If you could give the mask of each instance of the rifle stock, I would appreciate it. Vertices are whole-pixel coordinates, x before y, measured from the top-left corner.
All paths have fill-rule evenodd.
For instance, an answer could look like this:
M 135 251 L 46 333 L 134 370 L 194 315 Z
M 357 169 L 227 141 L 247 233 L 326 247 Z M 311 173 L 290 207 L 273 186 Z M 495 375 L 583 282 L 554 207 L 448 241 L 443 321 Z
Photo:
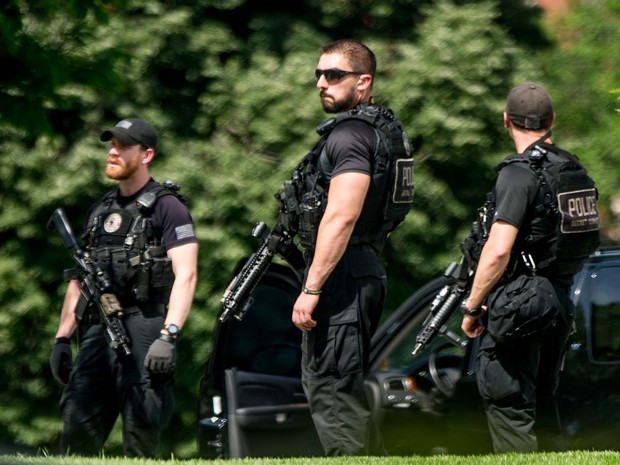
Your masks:
M 79 319 L 87 306 L 91 301 L 97 307 L 100 319 L 105 328 L 104 333 L 110 347 L 115 350 L 119 349 L 126 355 L 131 355 L 130 341 L 121 319 L 123 315 L 123 309 L 117 297 L 112 291 L 112 283 L 106 272 L 98 267 L 91 259 L 89 255 L 81 249 L 74 235 L 66 214 L 61 207 L 54 211 L 47 224 L 48 229 L 55 231 L 59 234 L 65 247 L 73 251 L 73 258 L 77 268 L 77 278 L 80 284 L 81 300 L 79 304 L 80 310 L 75 312 Z
M 287 231 L 277 225 L 268 234 L 265 222 L 259 222 L 253 230 L 252 235 L 263 240 L 262 244 L 256 252 L 251 255 L 227 287 L 220 301 L 222 305 L 222 311 L 219 318 L 221 322 L 227 321 L 231 316 L 241 321 L 252 304 L 253 300 L 251 293 L 267 270 L 277 252 L 285 257 L 290 254 L 292 249 L 297 250 L 292 243 L 292 238 Z

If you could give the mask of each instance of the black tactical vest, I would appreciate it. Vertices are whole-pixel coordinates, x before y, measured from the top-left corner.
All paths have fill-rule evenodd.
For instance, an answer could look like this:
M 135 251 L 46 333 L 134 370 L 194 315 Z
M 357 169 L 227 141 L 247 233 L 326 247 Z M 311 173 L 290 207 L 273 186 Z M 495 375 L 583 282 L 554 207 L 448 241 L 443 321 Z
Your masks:
M 316 128 L 321 138 L 296 169 L 291 181 L 286 182 L 280 201 L 297 219 L 297 225 L 290 228 L 299 234 L 301 244 L 308 248 L 314 247 L 320 221 L 327 205 L 327 193 L 331 176 L 331 167 L 324 149 L 328 136 L 337 125 L 348 120 L 360 120 L 374 127 L 378 142 L 371 160 L 372 179 L 362 212 L 351 237 L 350 244 L 368 243 L 382 250 L 387 233 L 391 232 L 405 217 L 412 207 L 414 188 L 414 166 L 410 142 L 400 123 L 389 110 L 377 105 L 366 105 L 340 114 L 325 121 Z
M 119 204 L 116 190 L 108 192 L 91 214 L 88 223 L 88 228 L 84 237 L 87 249 L 93 258 L 103 270 L 107 271 L 112 279 L 114 290 L 124 306 L 134 305 L 138 302 L 150 302 L 167 304 L 174 279 L 171 262 L 159 238 L 154 235 L 151 223 L 151 215 L 158 199 L 166 195 L 176 195 L 177 186 L 168 181 L 163 186 L 159 184 L 146 190 L 134 200 L 125 205 Z
M 599 232 L 599 215 L 596 203 L 598 196 L 595 184 L 577 158 L 570 153 L 548 144 L 540 144 L 521 155 L 508 157 L 495 168 L 498 172 L 507 165 L 517 163 L 529 168 L 538 178 L 538 189 L 534 205 L 520 230 L 514 247 L 513 264 L 517 269 L 525 263 L 522 257 L 527 256 L 530 261 L 529 267 L 535 269 L 537 273 L 564 284 L 570 285 L 573 275 L 578 272 L 589 255 L 594 252 L 600 243 Z M 491 210 L 494 208 L 495 200 L 491 194 L 490 199 Z

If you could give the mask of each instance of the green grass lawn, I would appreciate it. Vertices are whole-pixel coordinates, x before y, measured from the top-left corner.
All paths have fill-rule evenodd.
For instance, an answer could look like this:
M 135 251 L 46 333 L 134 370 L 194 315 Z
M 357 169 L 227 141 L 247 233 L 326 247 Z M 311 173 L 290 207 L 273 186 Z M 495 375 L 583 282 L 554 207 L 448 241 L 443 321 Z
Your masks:
M 474 456 L 463 456 L 447 455 L 427 457 L 414 456 L 402 457 L 305 458 L 267 459 L 245 459 L 230 461 L 215 460 L 211 461 L 194 459 L 188 460 L 177 460 L 173 458 L 166 460 L 110 458 L 101 457 L 95 458 L 44 456 L 39 457 L 16 455 L 0 455 L 0 465 L 135 465 L 160 465 L 176 463 L 190 465 L 206 464 L 217 465 L 356 465 L 533 465 L 615 465 L 620 464 L 620 452 L 599 452 L 573 451 L 562 453 L 513 454 Z

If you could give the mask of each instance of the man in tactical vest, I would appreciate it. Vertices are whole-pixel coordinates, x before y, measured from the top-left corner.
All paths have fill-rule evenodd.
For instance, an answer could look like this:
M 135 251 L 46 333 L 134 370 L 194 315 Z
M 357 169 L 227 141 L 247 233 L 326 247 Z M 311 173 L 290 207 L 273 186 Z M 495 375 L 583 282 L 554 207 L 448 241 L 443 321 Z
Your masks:
M 60 403 L 64 425 L 61 440 L 61 451 L 72 454 L 91 455 L 99 454 L 119 414 L 122 418 L 123 445 L 124 455 L 131 457 L 156 457 L 162 428 L 171 417 L 174 405 L 173 384 L 176 356 L 175 344 L 190 310 L 196 283 L 198 246 L 190 213 L 175 191 L 179 188 L 168 181 L 162 186 L 150 176 L 149 167 L 155 156 L 157 133 L 151 125 L 142 119 L 133 118 L 120 121 L 115 127 L 102 132 L 100 140 L 109 144 L 105 175 L 118 182 L 118 188 L 110 192 L 89 210 L 84 234 L 84 250 L 94 262 L 96 267 L 109 275 L 113 290 L 122 308 L 122 322 L 129 340 L 127 353 L 111 348 L 106 339 L 105 328 L 93 303 L 84 301 L 78 279 L 71 279 L 65 297 L 50 363 L 55 378 L 65 386 Z M 77 329 L 79 351 L 73 364 L 70 338 Z
M 373 448 L 379 438 L 373 431 L 370 409 L 364 386 L 364 378 L 367 370 L 370 341 L 379 321 L 386 291 L 386 275 L 379 258 L 388 234 L 410 209 L 413 195 L 413 163 L 408 139 L 391 111 L 374 104 L 372 88 L 376 66 L 374 53 L 361 43 L 353 40 L 340 40 L 322 48 L 315 74 L 324 111 L 338 115 L 319 126 L 316 131 L 323 137 L 301 163 L 293 177 L 303 184 L 299 196 L 299 223 L 295 228 L 305 249 L 306 265 L 303 288 L 293 308 L 292 322 L 303 331 L 302 352 L 302 379 L 317 432 L 327 456 L 383 453 L 382 447 Z
M 528 452 L 557 447 L 554 443 L 544 443 L 543 439 L 556 440 L 560 438 L 555 396 L 563 357 L 574 318 L 574 307 L 569 297 L 573 277 L 599 242 L 598 230 L 599 222 L 594 184 L 574 155 L 555 146 L 551 140 L 551 127 L 555 117 L 550 96 L 544 88 L 534 83 L 524 83 L 512 89 L 508 95 L 503 121 L 519 153 L 505 159 L 498 167 L 499 174 L 487 205 L 488 237 L 481 251 L 470 294 L 462 304 L 463 317 L 462 329 L 471 338 L 481 336 L 476 373 L 479 391 L 482 397 L 495 452 Z M 534 432 L 535 420 L 539 438 Z

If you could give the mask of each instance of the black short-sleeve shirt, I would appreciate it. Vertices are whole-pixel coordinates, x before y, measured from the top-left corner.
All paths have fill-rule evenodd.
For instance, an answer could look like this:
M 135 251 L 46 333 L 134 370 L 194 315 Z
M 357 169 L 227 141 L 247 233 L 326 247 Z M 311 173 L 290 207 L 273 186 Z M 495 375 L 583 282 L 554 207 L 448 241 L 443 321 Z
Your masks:
M 377 137 L 374 128 L 366 122 L 355 120 L 348 120 L 337 125 L 330 134 L 326 142 L 325 149 L 326 156 L 330 166 L 324 170 L 329 178 L 345 172 L 359 172 L 371 175 L 372 171 L 371 166 L 371 159 L 375 152 L 377 141 Z
M 188 209 L 184 203 L 174 195 L 164 195 L 157 200 L 151 215 L 151 224 L 155 235 L 162 243 L 166 251 L 178 246 L 191 243 L 197 243 L 193 222 Z M 134 194 L 130 196 L 122 196 L 117 194 L 117 200 L 120 206 L 124 207 L 130 203 L 135 201 L 146 191 L 159 185 L 152 178 L 144 187 Z M 89 224 L 93 219 L 91 214 L 99 204 L 96 204 L 91 207 L 87 216 Z M 89 226 L 85 228 L 88 230 Z
M 537 194 L 538 186 L 538 181 L 535 174 L 526 166 L 521 166 L 518 164 L 509 164 L 500 171 L 494 188 L 495 194 L 495 211 L 493 221 L 502 220 L 507 222 L 520 229 L 524 225 L 524 221 L 528 215 L 529 209 L 532 205 Z

